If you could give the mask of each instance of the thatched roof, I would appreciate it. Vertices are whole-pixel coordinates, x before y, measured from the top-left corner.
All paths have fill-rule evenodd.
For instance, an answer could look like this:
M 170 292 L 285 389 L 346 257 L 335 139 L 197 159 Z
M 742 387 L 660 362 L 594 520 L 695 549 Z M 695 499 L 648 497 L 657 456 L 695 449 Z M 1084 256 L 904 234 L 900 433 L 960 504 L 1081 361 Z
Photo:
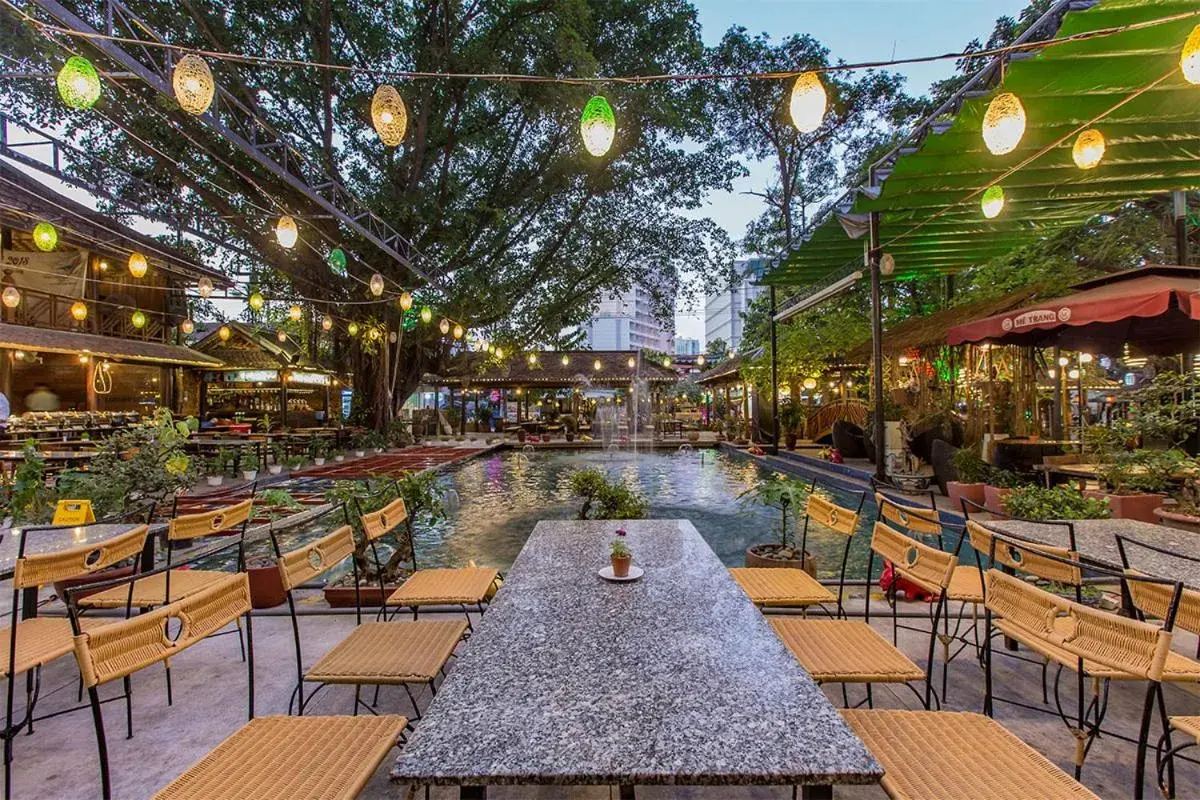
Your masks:
M 183 346 L 152 341 L 148 341 L 57 330 L 5 323 L 0 323 L 0 348 L 72 354 L 87 354 L 92 356 L 126 361 L 169 364 L 213 368 L 220 366 L 221 361 Z
M 652 383 L 667 384 L 678 382 L 682 378 L 676 370 L 632 351 L 579 351 L 535 351 L 536 362 L 531 364 L 528 359 L 529 353 L 514 354 L 499 362 L 490 353 L 466 352 L 455 356 L 441 375 L 427 374 L 423 379 L 426 384 L 449 386 L 512 386 L 576 387 L 582 384 L 606 387 L 623 387 L 639 377 Z
M 724 361 L 698 376 L 695 380 L 696 384 L 708 385 L 740 382 L 741 378 L 740 370 L 743 364 L 760 356 L 764 352 L 762 347 L 746 353 L 740 353 Z

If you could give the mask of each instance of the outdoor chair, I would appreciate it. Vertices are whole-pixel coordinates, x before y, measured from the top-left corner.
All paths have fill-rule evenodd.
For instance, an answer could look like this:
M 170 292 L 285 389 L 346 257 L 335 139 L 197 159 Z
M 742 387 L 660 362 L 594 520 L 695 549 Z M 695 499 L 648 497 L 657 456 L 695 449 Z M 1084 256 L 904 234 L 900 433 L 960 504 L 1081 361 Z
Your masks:
M 845 684 L 866 683 L 866 703 L 873 708 L 872 685 L 876 683 L 903 684 L 915 693 L 926 708 L 930 708 L 932 691 L 931 675 L 936 633 L 945 604 L 945 591 L 957 562 L 955 556 L 908 537 L 878 521 L 874 527 L 869 554 L 867 575 L 872 575 L 876 555 L 892 563 L 897 573 L 917 584 L 938 598 L 929 637 L 926 670 L 918 666 L 870 625 L 871 591 L 866 592 L 864 621 L 844 619 L 813 620 L 796 617 L 770 617 L 769 622 L 807 672 L 820 683 L 833 682 L 842 684 L 843 700 L 849 705 Z M 924 680 L 925 688 L 923 697 L 911 683 Z M 839 594 L 845 589 L 843 580 Z
M 140 561 L 148 533 L 148 526 L 142 523 L 125 533 L 96 544 L 83 544 L 53 552 L 26 554 L 28 538 L 49 531 L 69 530 L 75 527 L 51 526 L 23 528 L 18 532 L 17 553 L 12 581 L 11 616 L 8 628 L 0 631 L 0 666 L 6 678 L 6 713 L 4 731 L 5 797 L 11 797 L 13 741 L 23 728 L 32 734 L 34 721 L 46 717 L 35 717 L 34 712 L 41 686 L 41 670 L 43 666 L 72 652 L 74 631 L 68 618 L 38 616 L 38 593 L 43 586 L 65 579 L 94 574 L 130 559 L 137 565 Z M 22 674 L 26 676 L 24 718 L 14 722 L 15 679 Z M 111 623 L 112 619 L 88 619 L 81 624 L 89 630 Z M 123 686 L 128 718 L 131 727 L 130 685 L 127 681 Z M 87 707 L 78 706 L 46 716 L 52 716 Z
M 835 595 L 804 569 L 776 567 L 744 567 L 730 569 L 730 574 L 755 604 L 761 608 L 798 608 L 806 610 L 810 607 L 834 602 L 837 607 L 836 617 L 840 618 L 844 616 L 842 591 Z M 855 511 L 839 506 L 814 491 L 808 496 L 801 534 L 801 552 L 806 554 L 810 522 L 815 522 L 845 537 L 840 570 L 839 586 L 844 585 L 851 540 L 855 532 L 866 493 L 859 493 L 859 503 Z
M 112 798 L 111 769 L 98 687 L 119 678 L 127 681 L 133 673 L 173 657 L 222 628 L 245 618 L 247 649 L 248 722 L 157 794 L 157 800 L 281 800 L 302 797 L 308 800 L 348 800 L 357 796 L 391 749 L 402 740 L 408 722 L 403 716 L 254 717 L 254 667 L 249 578 L 244 572 L 228 573 L 194 593 L 146 613 L 96 629 L 87 628 L 69 591 L 70 623 L 75 629 L 75 655 L 88 690 L 98 746 L 103 799 Z M 132 579 L 113 581 L 111 589 L 131 584 Z M 221 683 L 208 684 L 214 691 Z
M 842 712 L 845 719 L 884 769 L 882 788 L 891 800 L 1011 800 L 1030 798 L 1041 800 L 1095 800 L 1099 798 L 1034 749 L 992 719 L 978 713 L 964 712 L 854 709 Z
M 992 716 L 995 700 L 1039 711 L 1044 710 L 1017 700 L 996 698 L 993 689 L 992 624 L 1006 635 L 1058 665 L 1059 674 L 1068 669 L 1080 677 L 1075 720 L 1069 719 L 1058 697 L 1058 680 L 1055 684 L 1055 712 L 1072 733 L 1075 743 L 1075 776 L 1078 780 L 1086 757 L 1099 735 L 1137 743 L 1134 795 L 1138 800 L 1144 796 L 1145 759 L 1152 717 L 1157 709 L 1166 742 L 1170 748 L 1170 733 L 1162 682 L 1200 682 L 1200 664 L 1174 651 L 1170 647 L 1183 592 L 1182 584 L 1156 577 L 1117 572 L 1089 565 L 1089 573 L 1121 581 L 1123 596 L 1132 598 L 1136 607 L 1150 597 L 1163 616 L 1161 625 L 1108 612 L 1052 593 L 994 567 L 986 570 L 985 581 L 987 635 L 985 639 L 985 714 Z M 1102 727 L 1107 709 L 1109 683 L 1114 680 L 1125 682 L 1145 681 L 1147 686 L 1137 739 Z M 1049 573 L 1051 564 L 1057 564 L 1067 576 L 1083 571 L 1076 558 L 1057 555 L 1019 540 L 994 534 L 991 543 L 990 563 L 1027 565 L 1031 561 L 1041 562 L 1038 571 Z M 1081 685 L 1084 677 L 1093 683 L 1093 698 L 1088 701 Z
M 374 715 L 375 708 L 361 699 L 362 686 L 400 685 L 404 687 L 418 720 L 421 712 L 411 686 L 427 686 L 436 697 L 436 680 L 467 631 L 467 622 L 459 620 L 363 622 L 359 571 L 353 528 L 348 523 L 316 540 L 285 553 L 280 550 L 277 537 L 271 533 L 291 618 L 295 644 L 297 683 L 289 709 L 294 703 L 301 717 L 306 706 L 321 689 L 329 685 L 351 685 L 355 687 L 354 715 L 362 705 Z M 300 629 L 294 594 L 295 589 L 328 573 L 349 557 L 355 589 L 356 625 L 354 630 L 305 671 L 303 664 Z M 398 499 L 382 510 L 362 516 L 364 535 L 375 557 L 376 571 L 379 563 L 375 542 L 398 524 L 404 517 L 403 501 Z M 304 683 L 319 684 L 306 698 Z M 324 514 L 344 514 L 344 506 L 337 506 Z M 374 702 L 378 703 L 378 687 Z

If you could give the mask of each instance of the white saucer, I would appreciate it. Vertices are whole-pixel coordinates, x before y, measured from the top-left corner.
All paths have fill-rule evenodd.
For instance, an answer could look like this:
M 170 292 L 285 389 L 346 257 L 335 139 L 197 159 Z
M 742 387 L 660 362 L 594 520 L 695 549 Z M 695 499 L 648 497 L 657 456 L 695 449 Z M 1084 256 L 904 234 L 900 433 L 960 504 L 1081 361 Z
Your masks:
M 631 565 L 629 569 L 629 574 L 625 577 L 618 577 L 613 574 L 613 570 L 611 565 L 600 569 L 597 575 L 606 580 L 612 582 L 631 582 L 640 579 L 644 574 L 644 570 L 637 566 Z

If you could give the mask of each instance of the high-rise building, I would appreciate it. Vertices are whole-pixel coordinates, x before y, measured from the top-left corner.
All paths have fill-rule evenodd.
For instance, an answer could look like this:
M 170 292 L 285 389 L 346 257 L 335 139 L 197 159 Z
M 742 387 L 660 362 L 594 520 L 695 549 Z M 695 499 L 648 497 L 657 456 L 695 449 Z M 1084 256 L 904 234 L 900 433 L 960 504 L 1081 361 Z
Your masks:
M 694 338 L 677 338 L 675 341 L 675 355 L 697 355 L 701 352 L 700 341 Z
M 602 298 L 593 315 L 581 328 L 585 336 L 588 348 L 595 350 L 636 350 L 649 348 L 666 353 L 674 352 L 674 324 L 673 317 L 666 326 L 654 316 L 651 292 L 637 285 L 628 291 Z
M 758 284 L 767 266 L 767 259 L 756 257 L 736 260 L 732 268 L 731 283 L 729 287 L 707 297 L 705 307 L 705 340 L 709 345 L 719 339 L 725 341 L 731 353 L 738 351 L 743 337 L 743 315 L 753 301 L 765 292 L 767 288 Z

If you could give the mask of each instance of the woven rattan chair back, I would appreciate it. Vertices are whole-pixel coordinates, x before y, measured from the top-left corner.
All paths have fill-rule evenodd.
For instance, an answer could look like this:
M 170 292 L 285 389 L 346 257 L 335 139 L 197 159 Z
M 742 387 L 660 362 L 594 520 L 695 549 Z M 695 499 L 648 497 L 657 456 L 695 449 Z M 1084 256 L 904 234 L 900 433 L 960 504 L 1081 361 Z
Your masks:
M 362 515 L 362 524 L 365 535 L 369 541 L 375 541 L 391 532 L 407 518 L 407 510 L 403 498 L 397 498 L 382 509 L 375 512 Z
M 977 522 L 968 520 L 967 526 L 970 542 L 981 558 L 992 556 L 994 565 L 1003 565 L 1016 571 L 1047 580 L 1078 587 L 1082 585 L 1082 572 L 1078 562 L 1078 554 L 1069 548 L 1033 543 L 1026 544 L 1017 542 L 1008 537 L 998 538 L 995 533 Z
M 75 653 L 85 686 L 94 687 L 132 674 L 146 667 L 166 660 L 236 620 L 250 610 L 249 580 L 246 573 L 232 573 L 227 577 L 194 594 L 138 616 L 83 631 L 75 636 Z
M 872 551 L 892 564 L 898 574 L 914 582 L 930 593 L 940 595 L 948 586 L 958 560 L 955 555 L 927 545 L 892 528 L 882 522 L 875 522 L 871 544 Z
M 1028 635 L 1065 650 L 1085 660 L 1150 681 L 1160 681 L 1173 635 L 1162 626 L 1118 615 L 1081 604 L 1043 590 L 1025 580 L 993 568 L 986 571 L 986 603 L 989 611 L 1018 626 Z
M 229 531 L 245 523 L 250 517 L 253 501 L 250 497 L 240 502 L 209 511 L 177 516 L 170 521 L 168 528 L 168 538 L 173 541 L 185 540 L 214 535 Z
M 284 589 L 289 591 L 326 573 L 355 552 L 355 542 L 351 526 L 344 525 L 334 531 L 316 540 L 296 549 L 283 554 L 278 561 Z
M 823 495 L 814 492 L 809 495 L 806 505 L 806 513 L 808 518 L 834 531 L 847 536 L 852 536 L 858 523 L 858 513 L 849 509 L 837 505 Z
M 1174 593 L 1171 585 L 1138 579 L 1148 577 L 1146 574 L 1133 569 L 1126 569 L 1124 573 L 1127 579 L 1126 585 L 1132 605 L 1145 616 L 1157 619 L 1166 619 L 1174 599 Z M 1194 633 L 1200 633 L 1200 591 L 1184 588 L 1181 593 L 1175 619 L 1175 626 Z
M 93 573 L 141 553 L 148 533 L 148 526 L 144 524 L 97 544 L 86 544 L 50 553 L 24 555 L 16 560 L 13 575 L 13 589 L 35 588 L 60 580 Z
M 881 518 L 913 534 L 925 537 L 942 537 L 942 525 L 938 512 L 934 509 L 929 509 L 897 504 L 877 491 L 875 497 Z

